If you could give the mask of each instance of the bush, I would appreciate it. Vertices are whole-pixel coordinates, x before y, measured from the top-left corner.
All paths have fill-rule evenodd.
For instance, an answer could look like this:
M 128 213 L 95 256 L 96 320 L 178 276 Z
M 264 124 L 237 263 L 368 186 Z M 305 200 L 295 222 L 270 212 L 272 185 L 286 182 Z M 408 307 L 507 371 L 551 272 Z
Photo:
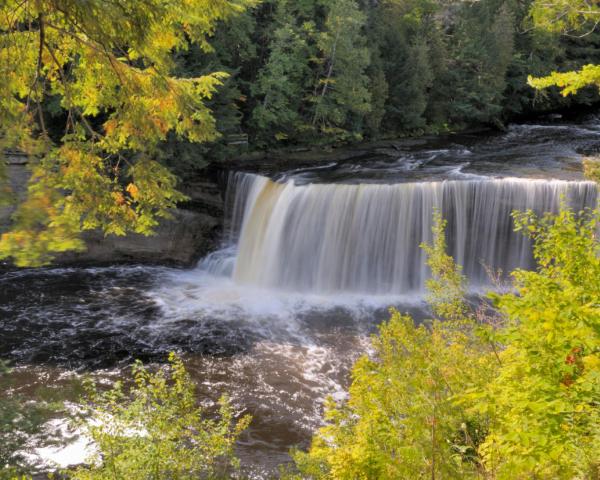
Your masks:
M 441 318 L 419 326 L 409 317 L 392 310 L 390 319 L 373 339 L 374 355 L 361 357 L 354 367 L 348 401 L 338 404 L 328 399 L 325 414 L 326 425 L 315 434 L 309 452 L 293 452 L 297 470 L 288 478 L 349 480 L 353 479 L 478 478 L 501 479 L 600 479 L 600 244 L 597 233 L 600 211 L 573 213 L 563 206 L 561 213 L 538 218 L 531 212 L 515 214 L 517 228 L 533 239 L 538 271 L 514 271 L 514 291 L 489 295 L 504 319 L 492 328 L 486 318 L 471 312 L 464 301 L 464 278 L 445 250 L 444 223 L 436 213 L 433 245 L 425 246 L 433 276 L 427 287 L 433 312 Z
M 557 215 L 547 214 L 540 219 L 530 212 L 515 215 L 518 228 L 535 241 L 534 254 L 539 266 L 536 272 L 518 270 L 513 273 L 516 292 L 493 296 L 495 303 L 508 319 L 506 326 L 498 332 L 498 338 L 506 347 L 500 354 L 501 366 L 497 376 L 485 388 L 478 400 L 478 411 L 486 411 L 492 418 L 489 434 L 480 449 L 489 472 L 496 478 L 600 479 L 600 243 L 597 233 L 600 211 L 575 213 L 565 208 Z
M 249 425 L 250 419 L 247 415 L 236 421 L 232 407 L 225 396 L 220 400 L 219 419 L 207 418 L 206 412 L 197 406 L 194 386 L 180 358 L 171 353 L 169 366 L 151 374 L 139 361 L 133 367 L 133 386 L 126 391 L 120 381 L 108 392 L 100 393 L 94 385 L 89 386 L 86 428 L 98 450 L 89 460 L 89 465 L 78 467 L 66 473 L 71 480 L 145 479 L 160 480 L 171 480 L 232 478 L 239 465 L 234 453 L 235 444 L 240 434 Z

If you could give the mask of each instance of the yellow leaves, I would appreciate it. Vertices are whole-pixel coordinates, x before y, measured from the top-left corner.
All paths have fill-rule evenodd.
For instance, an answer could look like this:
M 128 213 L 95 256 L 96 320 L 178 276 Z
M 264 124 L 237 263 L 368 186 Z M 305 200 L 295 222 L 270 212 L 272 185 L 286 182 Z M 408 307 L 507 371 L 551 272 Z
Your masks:
M 110 418 L 111 422 L 91 421 L 84 426 L 97 447 L 99 462 L 92 461 L 90 466 L 75 468 L 66 473 L 71 480 L 104 480 L 110 477 L 128 479 L 145 478 L 150 471 L 157 478 L 222 478 L 219 474 L 225 471 L 235 476 L 237 468 L 234 455 L 234 450 L 240 434 L 249 425 L 250 417 L 246 415 L 238 419 L 227 397 L 223 396 L 219 401 L 218 418 L 213 415 L 208 419 L 205 411 L 197 406 L 197 395 L 196 388 L 179 357 L 169 356 L 169 367 L 151 372 L 139 362 L 134 363 L 132 377 L 125 387 L 118 381 L 109 392 L 88 384 L 85 409 L 92 420 Z
M 139 192 L 138 188 L 135 184 L 131 183 L 126 187 L 126 190 L 131 196 L 134 200 L 138 197 Z
M 173 51 L 187 49 L 190 41 L 208 49 L 207 39 L 216 23 L 256 2 L 245 0 L 146 0 L 122 0 L 117 9 L 107 8 L 103 0 L 89 0 L 83 8 L 79 2 L 63 2 L 59 8 L 52 2 L 27 2 L 27 9 L 10 2 L 0 5 L 0 107 L 0 149 L 16 148 L 39 157 L 40 164 L 31 180 L 29 196 L 13 229 L 0 240 L 0 258 L 13 256 L 20 265 L 38 265 L 51 259 L 53 252 L 83 246 L 77 235 L 83 230 L 99 228 L 106 233 L 125 234 L 128 230 L 150 235 L 159 217 L 167 217 L 170 210 L 184 197 L 175 190 L 176 180 L 165 168 L 153 161 L 160 144 L 171 132 L 192 142 L 210 141 L 217 137 L 215 120 L 205 102 L 210 99 L 227 75 L 220 72 L 195 78 L 179 78 L 174 75 Z M 37 104 L 50 96 L 58 97 L 69 118 L 59 145 L 51 144 L 38 119 Z M 38 7 L 44 9 L 44 35 L 38 17 Z M 125 176 L 122 162 L 132 164 Z M 39 68 L 38 63 L 40 40 L 43 41 Z
M 555 86 L 561 90 L 561 95 L 566 96 L 577 93 L 582 88 L 592 85 L 600 87 L 600 65 L 594 65 L 590 64 L 583 67 L 581 70 L 562 73 L 553 72 L 548 76 L 539 78 L 535 78 L 531 76 L 528 77 L 528 84 L 534 88 L 539 89 L 543 89 Z
M 584 173 L 587 178 L 594 181 L 600 183 L 600 158 L 592 157 L 588 157 L 583 160 Z
M 587 0 L 536 0 L 531 4 L 530 15 L 535 26 L 540 27 L 552 32 L 566 32 L 574 29 L 583 28 L 586 32 L 591 26 L 585 24 L 590 20 L 595 21 L 600 13 L 600 9 L 597 2 L 591 2 Z
M 590 355 L 585 356 L 581 359 L 586 370 L 600 372 L 600 353 L 595 353 Z
M 29 197 L 19 207 L 14 216 L 15 220 L 15 227 L 0 237 L 0 257 L 12 256 L 17 266 L 41 266 L 47 264 L 52 260 L 52 255 L 48 252 L 62 252 L 68 250 L 82 250 L 84 246 L 82 241 L 77 237 L 78 230 L 77 219 L 69 215 L 63 215 L 63 210 L 60 205 L 62 200 L 50 189 L 31 186 Z
M 117 123 L 116 119 L 112 118 L 111 118 L 104 123 L 104 128 L 107 136 L 112 136 L 114 133 L 117 127 Z
M 126 204 L 126 202 L 125 198 L 121 192 L 112 192 L 111 194 L 114 199 L 115 203 L 120 206 L 122 206 Z

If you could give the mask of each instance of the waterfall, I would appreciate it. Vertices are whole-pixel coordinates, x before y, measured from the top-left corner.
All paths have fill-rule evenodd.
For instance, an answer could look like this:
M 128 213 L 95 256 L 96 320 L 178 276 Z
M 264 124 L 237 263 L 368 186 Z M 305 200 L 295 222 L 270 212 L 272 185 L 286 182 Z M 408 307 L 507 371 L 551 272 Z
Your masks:
M 557 211 L 561 197 L 576 210 L 596 206 L 597 185 L 586 181 L 534 180 L 511 178 L 387 184 L 319 184 L 297 185 L 291 180 L 281 184 L 258 175 L 236 174 L 232 180 L 228 219 L 230 239 L 239 242 L 232 274 L 236 283 L 300 291 L 329 292 L 357 292 L 373 294 L 394 294 L 422 290 L 428 274 L 420 244 L 431 240 L 432 215 L 434 208 L 439 208 L 448 222 L 446 234 L 450 251 L 472 284 L 487 284 L 489 268 L 507 273 L 518 267 L 530 268 L 534 266 L 530 243 L 522 234 L 514 232 L 511 211 L 531 209 L 538 213 Z
M 257 195 L 270 180 L 266 177 L 248 173 L 237 172 L 229 174 L 225 196 L 225 219 L 224 223 L 226 240 L 228 244 L 235 243 L 239 236 L 248 208 L 252 208 Z

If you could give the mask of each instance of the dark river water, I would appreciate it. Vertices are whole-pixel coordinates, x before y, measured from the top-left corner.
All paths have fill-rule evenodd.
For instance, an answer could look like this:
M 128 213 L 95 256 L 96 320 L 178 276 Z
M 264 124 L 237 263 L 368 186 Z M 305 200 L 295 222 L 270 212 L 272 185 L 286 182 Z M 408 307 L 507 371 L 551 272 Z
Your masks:
M 265 478 L 277 470 L 277 465 L 289 461 L 288 451 L 295 446 L 306 447 L 313 431 L 321 424 L 322 402 L 328 394 L 342 400 L 349 383 L 348 372 L 356 358 L 369 350 L 369 338 L 392 304 L 421 318 L 424 307 L 420 291 L 399 292 L 389 288 L 384 295 L 368 288 L 363 294 L 359 288 L 323 292 L 317 287 L 294 290 L 293 277 L 288 283 L 291 288 L 278 288 L 265 281 L 246 281 L 253 276 L 233 273 L 238 252 L 235 239 L 191 270 L 141 266 L 94 268 L 41 269 L 0 273 L 0 358 L 12 361 L 14 391 L 34 400 L 53 392 L 74 404 L 78 394 L 77 382 L 86 373 L 107 384 L 124 376 L 135 358 L 154 364 L 164 362 L 169 351 L 180 352 L 197 384 L 199 399 L 209 407 L 224 393 L 229 393 L 237 411 L 251 414 L 254 420 L 237 447 L 245 470 L 252 478 Z M 557 179 L 576 183 L 582 181 L 581 155 L 600 150 L 600 120 L 593 117 L 577 124 L 517 125 L 504 134 L 465 136 L 399 150 L 396 154 L 374 151 L 369 158 L 288 172 L 278 175 L 279 182 L 292 180 L 298 185 L 330 183 L 354 184 L 424 182 L 448 180 L 481 180 L 514 177 L 521 179 Z M 60 418 L 47 425 L 68 434 L 62 445 L 37 449 L 36 458 L 51 467 L 53 461 L 63 465 L 81 462 L 85 456 L 85 440 L 68 431 Z M 268 266 L 281 274 L 281 266 Z

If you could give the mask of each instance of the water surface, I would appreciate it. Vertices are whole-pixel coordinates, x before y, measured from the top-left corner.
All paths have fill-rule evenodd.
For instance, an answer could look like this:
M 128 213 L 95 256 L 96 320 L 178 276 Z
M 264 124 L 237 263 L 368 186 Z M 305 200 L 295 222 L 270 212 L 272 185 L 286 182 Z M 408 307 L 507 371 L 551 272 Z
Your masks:
M 239 451 L 245 470 L 255 478 L 265 478 L 288 459 L 290 446 L 306 446 L 314 429 L 320 425 L 323 399 L 329 394 L 341 400 L 348 385 L 348 372 L 355 358 L 368 350 L 369 338 L 392 305 L 423 318 L 422 286 L 426 275 L 418 248 L 431 227 L 429 208 L 437 205 L 449 216 L 449 244 L 474 283 L 484 289 L 486 280 L 480 259 L 485 258 L 496 267 L 532 266 L 527 244 L 514 240 L 509 214 L 513 207 L 534 208 L 541 212 L 555 209 L 563 193 L 579 208 L 596 202 L 596 190 L 583 182 L 580 153 L 600 150 L 600 123 L 593 118 L 579 124 L 512 126 L 506 134 L 467 136 L 391 151 L 374 151 L 366 158 L 273 174 L 273 181 L 251 176 L 233 177 L 228 199 L 228 231 L 222 249 L 209 255 L 197 268 L 187 270 L 144 266 L 23 270 L 0 273 L 0 356 L 13 362 L 15 391 L 35 400 L 41 387 L 76 401 L 78 379 L 86 373 L 108 383 L 125 376 L 134 358 L 153 364 L 164 362 L 170 350 L 181 353 L 198 387 L 200 401 L 209 408 L 224 392 L 230 395 L 237 411 L 253 415 L 253 423 L 240 442 Z M 82 461 L 80 443 L 74 449 L 41 451 L 43 457 L 67 464 Z M 338 231 L 326 228 L 339 221 Z

